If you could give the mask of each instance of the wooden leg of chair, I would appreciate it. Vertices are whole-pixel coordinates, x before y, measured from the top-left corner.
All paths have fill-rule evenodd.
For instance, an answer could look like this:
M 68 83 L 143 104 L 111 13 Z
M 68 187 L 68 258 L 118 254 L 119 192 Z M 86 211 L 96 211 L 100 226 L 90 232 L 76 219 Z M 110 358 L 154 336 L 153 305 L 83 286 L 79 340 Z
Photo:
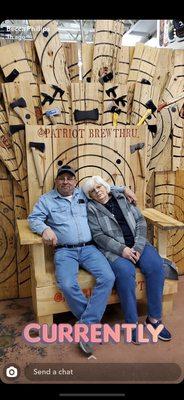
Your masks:
M 37 316 L 37 321 L 41 326 L 41 324 L 45 324 L 49 325 L 49 326 L 53 324 L 53 314 L 45 316 Z
M 173 294 L 167 294 L 169 295 L 164 295 L 163 298 L 162 312 L 163 316 L 167 316 L 168 315 L 172 312 L 173 308 L 173 296 L 174 298 Z

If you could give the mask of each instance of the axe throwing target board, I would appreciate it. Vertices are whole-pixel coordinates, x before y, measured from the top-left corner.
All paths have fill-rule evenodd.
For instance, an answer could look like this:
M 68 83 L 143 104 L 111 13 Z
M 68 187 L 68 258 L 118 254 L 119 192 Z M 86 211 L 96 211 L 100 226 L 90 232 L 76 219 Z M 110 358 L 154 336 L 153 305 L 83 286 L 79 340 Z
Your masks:
M 155 203 L 154 207 L 158 210 L 170 216 L 171 216 L 179 221 L 184 222 L 184 204 L 183 200 L 184 196 L 184 171 L 179 171 L 174 172 L 171 171 L 167 172 L 156 172 L 155 177 Z M 173 260 L 178 268 L 178 272 L 182 275 L 184 272 L 184 230 L 176 229 L 169 233 L 168 236 L 167 257 Z
M 78 82 L 79 80 L 79 66 L 78 61 L 79 63 L 78 54 L 78 43 L 73 43 L 67 42 L 69 43 L 63 43 L 64 50 L 66 59 L 66 61 L 69 73 L 71 83 L 72 82 Z
M 136 82 L 135 86 L 134 97 L 132 107 L 131 119 L 131 123 L 136 125 L 145 114 L 149 107 L 146 107 L 146 103 L 151 99 L 156 108 L 159 100 L 160 92 L 160 85 L 154 85 L 156 86 Z M 147 154 L 147 168 L 149 171 L 149 165 L 151 157 L 152 150 L 153 140 L 155 133 L 152 134 L 151 129 L 155 128 L 157 131 L 157 110 L 147 117 L 143 123 L 147 126 L 148 137 Z M 149 175 L 147 172 L 145 176 Z M 150 130 L 149 128 L 150 125 Z
M 122 20 L 97 20 L 95 25 L 94 46 L 93 60 L 92 71 L 92 76 L 91 74 L 92 81 L 98 81 L 101 74 L 101 69 L 106 68 L 108 69 L 108 73 L 113 71 L 115 75 L 115 68 L 118 58 L 119 60 L 119 55 L 121 48 L 121 43 L 124 30 L 124 24 Z
M 82 67 L 82 80 L 84 81 L 88 81 L 88 79 L 91 79 L 91 75 L 93 58 L 94 44 L 82 43 L 81 48 Z
M 0 104 L 0 158 L 1 160 L 9 171 L 11 175 L 15 178 L 15 180 L 19 181 L 19 174 L 15 155 L 10 136 L 9 135 L 9 127 L 6 113 L 3 107 Z
M 7 82 L 17 81 L 19 82 L 27 80 L 27 81 L 31 83 L 36 84 L 36 82 L 29 66 L 27 57 L 21 46 L 20 42 L 15 42 L 2 47 L 0 47 L 0 65 L 2 69 L 4 76 L 4 80 Z
M 29 20 L 29 24 L 32 29 L 32 32 L 36 49 L 45 81 L 48 84 L 59 84 L 64 81 L 66 84 L 70 82 L 69 74 L 66 62 L 65 54 L 63 45 L 60 40 L 58 31 L 58 27 L 56 21 L 50 20 Z
M 30 83 L 26 81 L 23 86 L 19 82 L 14 82 L 3 84 L 3 90 L 6 96 L 7 104 L 7 111 L 8 113 L 11 137 L 17 163 L 20 178 L 20 182 L 25 200 L 27 209 L 29 209 L 28 203 L 27 172 L 27 168 L 25 146 L 25 133 L 24 129 L 26 124 L 37 124 L 37 120 L 31 91 L 31 87 Z
M 115 81 L 120 84 L 126 84 L 127 82 L 128 77 L 131 63 L 134 51 L 134 46 L 131 47 L 127 46 L 122 46 L 119 54 L 119 58 L 117 61 L 117 63 L 115 69 L 116 73 L 115 74 Z
M 72 83 L 71 86 L 72 108 L 72 120 L 73 124 L 84 124 L 91 123 L 95 124 L 100 125 L 102 120 L 102 116 L 103 94 L 103 86 L 99 83 L 91 82 L 93 83 L 83 82 L 78 83 Z
M 128 89 L 126 85 L 118 84 L 113 81 L 104 84 L 104 89 L 103 112 L 103 126 L 108 126 L 113 124 L 113 126 L 117 126 L 117 124 L 122 125 L 126 125 L 127 121 L 127 93 Z
M 40 91 L 43 119 L 44 125 L 57 124 L 71 125 L 71 103 L 69 90 L 69 86 L 64 83 L 59 85 L 50 85 L 44 84 L 40 85 Z M 47 115 L 51 115 L 50 119 Z
M 163 108 L 160 112 L 157 113 L 157 133 L 154 138 L 153 141 L 151 157 L 149 167 L 149 178 L 154 170 L 157 170 L 158 162 L 160 158 L 163 154 L 163 149 L 164 149 L 169 138 L 172 134 L 173 148 L 173 161 L 179 154 L 179 158 L 181 154 L 182 143 L 183 121 L 179 114 L 179 109 L 184 101 L 182 99 L 175 104 L 173 104 L 174 107 Z M 175 79 L 171 79 L 168 85 L 165 89 L 159 101 L 160 103 L 164 102 L 168 102 L 177 97 L 178 93 L 181 93 L 183 89 L 183 83 L 179 80 Z M 176 163 L 174 160 L 174 167 L 176 170 Z
M 31 261 L 29 251 L 29 247 L 26 245 L 20 245 L 20 242 L 17 228 L 17 224 L 15 224 L 15 233 L 17 238 L 16 243 L 16 254 L 18 274 L 18 283 L 19 297 L 23 298 L 24 297 L 31 297 L 31 288 L 30 284 L 31 276 Z M 27 212 L 24 198 L 20 187 L 15 180 L 13 182 L 14 203 L 14 207 L 15 217 L 16 221 L 20 219 L 27 219 Z
M 137 45 L 136 45 L 130 69 L 128 78 L 128 82 L 137 82 L 135 81 L 141 82 L 142 79 L 145 79 L 152 83 L 155 74 L 156 68 L 156 66 L 159 54 L 159 49 L 157 48 L 150 47 L 141 43 Z
M 78 181 L 80 184 L 88 177 L 94 175 L 100 175 L 111 184 L 130 186 L 132 190 L 136 192 L 138 200 L 139 207 L 144 208 L 145 202 L 145 179 L 141 174 L 140 158 L 145 174 L 147 143 L 147 130 L 145 126 L 137 128 L 134 126 L 123 126 L 119 125 L 115 128 L 112 126 L 107 128 L 93 124 L 69 126 L 56 125 L 58 126 L 26 126 L 26 142 L 28 166 L 29 198 L 31 210 L 39 196 L 52 188 L 58 166 L 63 164 L 68 164 L 74 167 L 77 171 Z M 44 185 L 40 188 L 34 162 L 29 145 L 30 141 L 37 142 L 45 144 L 45 151 L 43 154 L 43 158 L 40 163 L 42 170 Z M 37 156 L 40 157 L 41 153 L 37 149 Z M 143 145 L 139 150 L 139 144 Z M 34 191 L 31 189 L 34 183 Z
M 39 62 L 35 47 L 33 41 L 25 41 L 21 42 L 24 51 L 27 57 L 28 63 L 32 72 L 32 73 L 38 84 L 44 83 L 44 79 L 43 76 Z
M 4 165 L 0 161 L 0 261 L 0 299 L 9 298 L 18 298 L 17 273 L 16 252 L 16 248 L 15 223 L 14 207 L 13 202 L 12 183 L 10 178 Z

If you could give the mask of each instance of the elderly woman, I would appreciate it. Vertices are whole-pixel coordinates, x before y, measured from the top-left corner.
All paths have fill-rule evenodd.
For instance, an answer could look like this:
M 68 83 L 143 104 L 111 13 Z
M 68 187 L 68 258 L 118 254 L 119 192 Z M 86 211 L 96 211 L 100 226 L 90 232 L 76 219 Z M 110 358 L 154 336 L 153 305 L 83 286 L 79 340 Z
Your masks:
M 155 248 L 146 240 L 146 221 L 138 208 L 134 205 L 129 203 L 123 194 L 111 187 L 99 176 L 94 176 L 86 180 L 82 187 L 83 191 L 90 200 L 88 204 L 88 215 L 89 223 L 93 238 L 98 247 L 108 260 L 113 270 L 116 277 L 116 286 L 125 318 L 125 323 L 138 323 L 138 319 L 135 290 L 136 286 L 136 271 L 135 267 L 138 266 L 145 277 L 147 293 L 148 315 L 146 320 L 146 324 L 150 324 L 156 329 L 161 323 L 163 286 L 165 278 L 163 264 L 163 260 L 159 255 Z M 171 339 L 171 334 L 164 326 L 158 337 L 162 340 L 167 341 Z M 137 344 L 136 329 L 132 333 L 132 342 Z

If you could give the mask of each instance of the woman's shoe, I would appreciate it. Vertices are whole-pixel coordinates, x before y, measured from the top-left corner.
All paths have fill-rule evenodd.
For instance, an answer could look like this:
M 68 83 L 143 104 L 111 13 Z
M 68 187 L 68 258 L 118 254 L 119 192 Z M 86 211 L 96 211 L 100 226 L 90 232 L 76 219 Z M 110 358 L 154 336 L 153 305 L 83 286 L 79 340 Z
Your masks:
M 158 337 L 159 339 L 164 341 L 168 341 L 172 339 L 171 333 L 165 328 L 165 325 L 162 330 L 159 334 Z M 162 321 L 161 320 L 156 322 L 157 323 L 153 323 L 149 320 L 149 316 L 148 318 L 147 316 L 145 324 L 151 324 L 155 330 L 161 323 L 162 325 Z

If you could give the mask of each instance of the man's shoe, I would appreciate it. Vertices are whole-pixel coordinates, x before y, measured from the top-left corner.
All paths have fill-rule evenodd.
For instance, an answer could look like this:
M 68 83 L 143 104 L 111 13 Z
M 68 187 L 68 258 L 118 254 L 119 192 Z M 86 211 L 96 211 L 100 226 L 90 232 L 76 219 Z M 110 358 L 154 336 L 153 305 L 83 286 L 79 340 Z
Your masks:
M 136 328 L 132 330 L 132 341 L 131 341 L 133 344 L 140 345 L 140 343 L 137 339 L 137 328 Z
M 165 328 L 165 325 L 162 330 L 158 336 L 159 339 L 164 341 L 168 341 L 171 340 L 172 337 L 170 332 Z M 152 323 L 149 319 L 149 317 L 147 317 L 146 320 L 146 324 L 151 324 L 155 330 L 161 323 L 162 325 L 162 321 L 161 320 L 156 322 L 157 323 Z
M 79 343 L 79 346 L 82 351 L 87 355 L 92 355 L 94 351 L 93 346 L 94 345 L 90 342 L 84 342 L 82 339 Z

